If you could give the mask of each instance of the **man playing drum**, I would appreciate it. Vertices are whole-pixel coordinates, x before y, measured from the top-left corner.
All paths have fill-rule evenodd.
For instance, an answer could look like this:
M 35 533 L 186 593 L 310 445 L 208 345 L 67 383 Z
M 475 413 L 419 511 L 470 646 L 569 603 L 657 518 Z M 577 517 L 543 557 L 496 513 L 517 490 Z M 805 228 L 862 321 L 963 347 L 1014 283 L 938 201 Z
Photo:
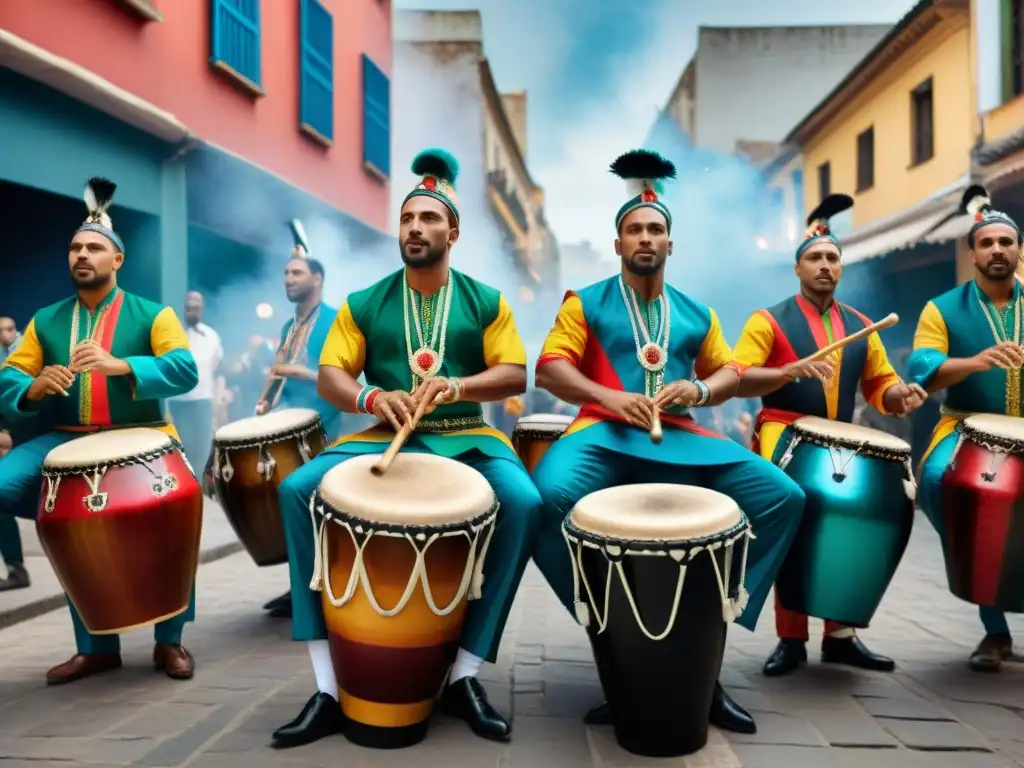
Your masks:
M 986 191 L 976 185 L 965 192 L 963 208 L 977 217 L 967 237 L 975 270 L 974 278 L 930 301 L 924 308 L 917 327 L 909 368 L 910 377 L 930 392 L 949 390 L 920 469 L 918 502 L 941 537 L 946 538 L 942 488 L 942 481 L 957 443 L 962 421 L 973 413 L 1003 414 L 1021 418 L 1021 367 L 1023 363 L 1021 320 L 1024 299 L 1015 272 L 1020 262 L 1022 238 L 1020 227 L 1006 214 L 992 209 Z M 968 660 L 972 670 L 998 672 L 1003 661 L 1013 654 L 1012 638 L 1004 613 L 995 607 L 980 606 L 979 613 L 986 634 Z
M 52 449 L 86 433 L 128 427 L 152 427 L 177 438 L 176 430 L 163 419 L 161 399 L 189 392 L 198 382 L 198 371 L 184 329 L 173 310 L 124 291 L 117 284 L 117 273 L 124 263 L 124 246 L 107 213 L 116 186 L 105 179 L 91 179 L 85 195 L 89 216 L 72 237 L 68 263 L 77 295 L 38 311 L 26 328 L 21 346 L 0 366 L 0 407 L 5 417 L 35 429 L 36 436 L 18 445 L 0 463 L 0 513 L 35 519 L 40 495 L 43 461 Z M 47 672 L 48 684 L 63 684 L 122 665 L 118 635 L 90 635 L 74 607 L 70 606 L 77 647 L 77 655 Z M 195 661 L 180 642 L 184 624 L 194 619 L 194 589 L 191 603 L 186 612 L 155 626 L 154 664 L 175 680 L 192 678 Z
M 665 260 L 672 252 L 670 211 L 658 197 L 661 179 L 675 177 L 674 165 L 652 153 L 634 150 L 615 161 L 611 171 L 630 181 L 635 195 L 617 213 L 615 247 L 622 260 L 621 274 L 566 295 L 537 365 L 537 384 L 562 400 L 583 406 L 575 420 L 539 463 L 533 475 L 545 504 L 534 558 L 564 606 L 575 613 L 572 564 L 561 529 L 563 519 L 583 496 L 609 487 L 631 483 L 670 483 L 708 487 L 733 497 L 747 516 L 757 538 L 751 542 L 746 575 L 750 598 L 739 622 L 751 630 L 800 522 L 805 502 L 804 492 L 779 469 L 721 435 L 697 426 L 688 409 L 720 403 L 734 395 L 742 369 L 723 337 L 715 311 L 664 283 Z M 717 685 L 709 718 L 719 727 L 742 732 L 756 732 L 754 720 Z M 608 723 L 611 713 L 603 703 L 587 713 L 586 723 Z M 655 445 L 650 434 L 656 418 L 665 424 L 663 442 Z
M 276 361 L 271 368 L 269 382 L 256 406 L 257 415 L 279 408 L 308 408 L 318 411 L 329 440 L 339 437 L 341 416 L 338 410 L 317 394 L 317 374 L 315 370 L 334 317 L 337 311 L 323 303 L 322 295 L 325 271 L 321 262 L 309 256 L 309 246 L 300 223 L 292 222 L 296 243 L 285 268 L 284 281 L 287 298 L 297 306 L 295 316 L 287 320 L 283 327 Z M 288 592 L 264 604 L 272 617 L 286 618 L 291 616 L 291 600 Z
M 828 219 L 854 204 L 847 195 L 829 195 L 809 216 L 806 236 L 796 251 L 795 271 L 800 283 L 800 293 L 770 308 L 757 311 L 749 318 L 735 347 L 736 359 L 747 368 L 741 380 L 738 397 L 761 397 L 763 406 L 756 419 L 753 449 L 771 461 L 784 428 L 805 415 L 851 423 L 858 386 L 866 401 L 885 414 L 902 415 L 919 406 L 926 394 L 916 385 L 905 385 L 892 367 L 878 333 L 872 333 L 865 344 L 837 352 L 831 361 L 808 361 L 804 359 L 846 335 L 870 325 L 870 321 L 859 312 L 835 300 L 834 295 L 842 271 L 841 248 L 829 228 Z M 808 616 L 783 608 L 776 595 L 775 607 L 776 629 L 780 641 L 764 666 L 764 675 L 775 676 L 791 672 L 807 659 Z M 857 637 L 854 630 L 826 620 L 822 642 L 822 661 L 888 672 L 896 666 L 891 659 L 872 653 Z
M 372 413 L 383 423 L 345 438 L 287 477 L 279 491 L 288 546 L 292 589 L 294 639 L 307 642 L 319 689 L 298 717 L 274 733 L 275 746 L 289 747 L 307 743 L 344 729 L 337 681 L 329 649 L 320 595 L 310 588 L 315 558 L 310 498 L 327 470 L 353 456 L 382 453 L 423 401 L 439 405 L 420 421 L 405 450 L 431 453 L 464 462 L 486 476 L 500 503 L 497 524 L 487 551 L 482 598 L 469 604 L 461 642 L 441 704 L 446 713 L 464 719 L 478 736 L 508 741 L 510 725 L 489 703 L 476 675 L 484 661 L 494 662 L 506 618 L 533 545 L 540 502 L 537 491 L 506 436 L 484 424 L 481 405 L 521 394 L 526 388 L 525 349 L 506 300 L 498 291 L 449 268 L 450 252 L 459 235 L 459 215 L 453 186 L 457 173 L 456 159 L 441 150 L 426 150 L 413 161 L 412 171 L 423 178 L 402 204 L 400 223 L 400 249 L 405 268 L 350 297 L 336 316 L 320 361 L 318 391 L 332 404 L 347 412 Z M 356 381 L 362 373 L 368 385 Z

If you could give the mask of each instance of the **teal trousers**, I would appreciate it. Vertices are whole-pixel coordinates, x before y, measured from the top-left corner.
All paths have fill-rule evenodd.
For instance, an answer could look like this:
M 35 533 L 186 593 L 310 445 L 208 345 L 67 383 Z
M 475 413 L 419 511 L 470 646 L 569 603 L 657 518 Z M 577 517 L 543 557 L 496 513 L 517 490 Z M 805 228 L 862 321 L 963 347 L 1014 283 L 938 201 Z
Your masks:
M 42 466 L 48 451 L 78 436 L 67 432 L 49 432 L 17 446 L 0 461 L 0 516 L 12 516 L 30 519 L 36 519 L 42 483 Z M 118 635 L 91 635 L 86 629 L 74 606 L 68 601 L 72 620 L 78 654 L 118 653 L 121 647 Z M 180 645 L 184 624 L 195 619 L 195 596 L 193 587 L 192 599 L 187 610 L 182 614 L 156 625 L 154 629 L 155 642 Z
M 9 515 L 0 514 L 0 557 L 6 565 L 23 565 L 24 557 L 20 532 L 15 518 Z
M 534 546 L 541 503 L 538 493 L 525 468 L 515 460 L 490 457 L 474 450 L 460 456 L 458 460 L 476 469 L 489 481 L 499 502 L 496 526 L 486 554 L 482 598 L 469 603 L 460 644 L 466 651 L 492 663 L 496 659 L 502 633 L 524 570 Z M 293 611 L 292 626 L 294 640 L 302 641 L 327 639 L 320 593 L 310 589 L 314 565 L 315 544 L 313 523 L 309 510 L 310 499 L 327 471 L 354 455 L 330 452 L 322 454 L 293 472 L 279 487 L 279 497 L 288 550 Z M 381 452 L 388 446 L 381 443 Z

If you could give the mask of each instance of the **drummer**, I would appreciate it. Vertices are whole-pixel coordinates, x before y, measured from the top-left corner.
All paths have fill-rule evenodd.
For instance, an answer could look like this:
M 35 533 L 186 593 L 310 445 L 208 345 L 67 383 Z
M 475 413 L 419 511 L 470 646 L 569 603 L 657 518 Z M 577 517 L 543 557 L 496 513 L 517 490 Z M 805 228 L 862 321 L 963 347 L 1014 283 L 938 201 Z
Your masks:
M 865 401 L 887 415 L 903 415 L 917 408 L 927 395 L 919 386 L 904 384 L 890 363 L 878 333 L 872 333 L 866 342 L 838 352 L 832 360 L 808 362 L 803 359 L 838 339 L 871 324 L 859 311 L 834 300 L 842 269 L 840 244 L 829 228 L 829 218 L 853 206 L 852 198 L 842 194 L 829 196 L 809 215 L 806 236 L 796 251 L 795 273 L 799 281 L 799 293 L 770 308 L 759 310 L 749 318 L 735 347 L 736 360 L 749 367 L 742 375 L 738 397 L 762 397 L 762 408 L 756 419 L 752 448 L 770 461 L 785 427 L 804 415 L 851 423 L 858 388 L 862 391 Z M 763 667 L 764 675 L 775 676 L 790 673 L 807 660 L 808 616 L 783 608 L 775 595 L 775 621 L 779 643 Z M 822 661 L 881 671 L 891 671 L 896 667 L 892 659 L 872 653 L 860 640 L 853 629 L 826 620 L 821 649 Z
M 287 320 L 283 326 L 276 360 L 270 371 L 270 377 L 281 377 L 283 381 L 271 379 L 256 407 L 257 415 L 284 408 L 310 408 L 319 413 L 330 441 L 339 437 L 341 416 L 338 410 L 317 394 L 317 373 L 315 369 L 337 310 L 323 303 L 322 295 L 325 272 L 323 264 L 309 255 L 309 245 L 301 227 L 293 227 L 295 245 L 285 266 L 284 283 L 287 299 L 296 305 L 295 316 Z M 274 618 L 289 618 L 292 614 L 290 593 L 286 593 L 264 604 L 264 608 Z
M 432 453 L 465 462 L 483 474 L 494 488 L 500 507 L 497 525 L 487 551 L 482 598 L 469 604 L 460 645 L 441 703 L 443 711 L 466 721 L 477 735 L 502 742 L 510 738 L 510 725 L 490 704 L 476 676 L 484 661 L 494 662 L 507 616 L 533 545 L 540 497 L 507 437 L 484 423 L 480 404 L 519 395 L 526 389 L 525 350 L 506 298 L 498 291 L 448 267 L 452 248 L 458 240 L 460 219 L 454 187 L 458 162 L 443 150 L 427 150 L 415 158 L 411 169 L 422 179 L 406 197 L 400 215 L 400 250 L 405 267 L 364 290 L 352 294 L 336 316 L 320 361 L 318 388 L 332 404 L 348 412 L 374 414 L 382 424 L 344 438 L 289 476 L 280 487 L 281 510 L 288 544 L 292 590 L 294 639 L 307 642 L 319 689 L 296 719 L 274 732 L 275 747 L 290 747 L 311 742 L 344 728 L 319 593 L 321 575 L 314 572 L 314 538 L 308 501 L 327 470 L 354 455 L 384 453 L 395 434 L 423 401 L 441 403 L 420 424 L 405 449 Z M 356 381 L 362 373 L 368 385 Z
M 934 430 L 920 469 L 918 502 L 941 537 L 945 537 L 941 481 L 957 442 L 961 420 L 973 413 L 991 413 L 1021 417 L 1021 367 L 1024 363 L 1021 322 L 1024 300 L 1015 273 L 1021 258 L 1022 231 L 1007 214 L 993 209 L 986 190 L 976 185 L 966 191 L 961 208 L 976 216 L 967 238 L 974 269 L 974 278 L 931 300 L 924 308 L 917 327 L 909 367 L 909 377 L 932 393 L 948 389 L 941 417 Z M 995 607 L 978 607 L 985 635 L 969 659 L 969 666 L 976 671 L 995 672 L 1013 653 L 1012 636 L 1004 613 Z
M 34 520 L 42 482 L 42 465 L 50 450 L 83 434 L 126 427 L 153 427 L 177 438 L 176 430 L 163 419 L 161 400 L 190 391 L 198 383 L 198 369 L 189 348 L 186 334 L 174 310 L 124 291 L 117 284 L 117 274 L 124 263 L 125 247 L 108 214 L 116 186 L 105 179 L 90 179 L 85 193 L 89 217 L 76 231 L 69 247 L 69 270 L 77 295 L 38 311 L 25 330 L 21 346 L 0 366 L 0 412 L 36 435 L 18 445 L 0 462 L 0 511 Z M 121 666 L 119 637 L 115 635 L 90 636 L 74 607 L 69 604 L 78 653 L 46 674 L 48 685 L 66 683 Z M 173 679 L 187 679 L 193 676 L 194 659 L 180 643 L 184 624 L 195 619 L 194 588 L 192 602 L 183 614 L 156 625 L 153 663 Z M 116 336 L 116 351 L 131 350 L 136 353 L 120 358 L 110 352 Z
M 635 194 L 617 212 L 615 249 L 622 259 L 621 274 L 566 295 L 536 367 L 536 384 L 562 400 L 583 405 L 577 418 L 539 463 L 533 476 L 546 506 L 534 558 L 564 606 L 575 614 L 572 563 L 560 529 L 563 519 L 583 496 L 604 488 L 629 483 L 664 482 L 709 487 L 733 497 L 750 520 L 757 538 L 751 543 L 747 571 L 749 602 L 739 621 L 751 631 L 801 519 L 805 493 L 777 467 L 758 458 L 736 442 L 696 425 L 688 409 L 716 405 L 734 396 L 742 369 L 724 338 L 715 311 L 664 283 L 665 261 L 672 251 L 670 211 L 658 197 L 662 179 L 675 177 L 675 166 L 655 154 L 640 150 L 625 154 L 612 165 L 613 172 L 631 182 Z M 754 720 L 717 685 L 709 720 L 719 728 L 748 733 L 756 732 Z M 611 715 L 605 703 L 587 713 L 587 724 L 608 723 Z M 663 443 L 654 445 L 649 434 L 656 409 L 664 426 Z

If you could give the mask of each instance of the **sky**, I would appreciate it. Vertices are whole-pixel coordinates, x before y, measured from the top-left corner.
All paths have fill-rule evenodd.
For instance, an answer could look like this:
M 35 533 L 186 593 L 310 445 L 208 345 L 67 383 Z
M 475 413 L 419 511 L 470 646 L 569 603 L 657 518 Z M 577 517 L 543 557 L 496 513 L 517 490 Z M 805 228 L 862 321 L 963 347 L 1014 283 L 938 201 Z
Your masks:
M 689 0 L 645 0 L 641 3 L 610 0 L 395 0 L 396 8 L 450 10 L 480 9 L 483 18 L 485 55 L 489 60 L 500 91 L 528 91 L 528 164 L 535 181 L 545 189 L 547 219 L 560 242 L 603 241 L 609 231 L 602 216 L 595 227 L 595 211 L 614 211 L 624 200 L 624 184 L 607 173 L 607 165 L 620 153 L 641 145 L 659 109 L 663 107 L 695 49 L 698 26 L 772 26 L 859 23 L 893 23 L 915 4 L 910 0 L 861 0 L 854 4 L 837 0 L 787 0 L 783 4 L 758 0 L 717 0 L 708 3 Z

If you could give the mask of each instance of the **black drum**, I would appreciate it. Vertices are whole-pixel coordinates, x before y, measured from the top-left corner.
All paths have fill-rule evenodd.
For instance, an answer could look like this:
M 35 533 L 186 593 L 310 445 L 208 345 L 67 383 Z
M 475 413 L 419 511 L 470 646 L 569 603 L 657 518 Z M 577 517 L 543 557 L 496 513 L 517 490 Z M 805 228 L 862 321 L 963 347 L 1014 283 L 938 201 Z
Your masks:
M 750 524 L 730 497 L 704 488 L 664 484 L 619 486 L 588 495 L 579 502 L 564 523 L 563 531 L 572 552 L 577 619 L 587 629 L 618 742 L 628 752 L 647 757 L 675 757 L 698 752 L 707 742 L 710 709 L 724 649 L 727 625 L 741 612 L 747 598 L 743 586 Z

